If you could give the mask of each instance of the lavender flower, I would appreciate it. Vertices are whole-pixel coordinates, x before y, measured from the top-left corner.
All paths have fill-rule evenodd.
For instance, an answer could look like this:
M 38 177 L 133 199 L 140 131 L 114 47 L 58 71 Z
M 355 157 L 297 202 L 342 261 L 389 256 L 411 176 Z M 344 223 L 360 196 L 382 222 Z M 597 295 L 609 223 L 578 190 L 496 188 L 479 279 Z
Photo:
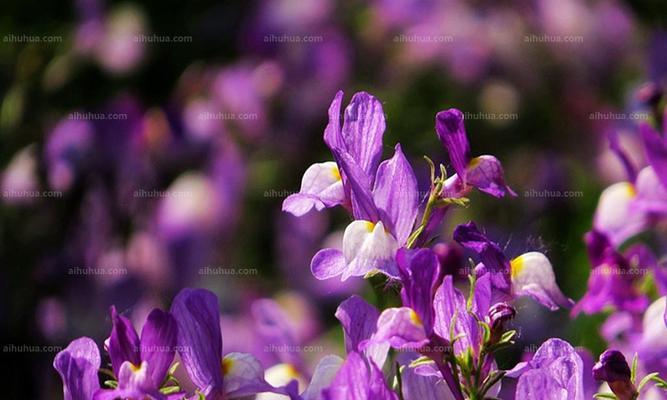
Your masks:
M 98 370 L 101 362 L 98 347 L 92 339 L 86 337 L 82 337 L 73 341 L 63 350 L 56 355 L 53 365 L 60 375 L 63 383 L 64 400 L 88 400 L 92 399 L 94 394 L 99 388 Z

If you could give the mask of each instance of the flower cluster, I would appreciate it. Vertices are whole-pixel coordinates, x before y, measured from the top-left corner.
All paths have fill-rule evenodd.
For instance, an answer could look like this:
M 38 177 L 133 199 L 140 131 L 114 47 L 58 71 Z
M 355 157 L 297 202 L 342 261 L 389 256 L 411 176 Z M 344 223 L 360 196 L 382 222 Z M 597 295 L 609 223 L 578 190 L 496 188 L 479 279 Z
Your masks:
M 475 190 L 497 198 L 516 195 L 505 180 L 501 162 L 492 155 L 472 156 L 461 110 L 451 109 L 438 112 L 434 130 L 448 155 L 453 173 L 427 159 L 430 167 L 430 188 L 421 196 L 417 177 L 400 144 L 395 144 L 393 157 L 382 161 L 385 115 L 380 101 L 364 91 L 354 95 L 340 117 L 344 94 L 338 91 L 329 109 L 329 120 L 323 135 L 333 160 L 311 165 L 304 174 L 300 191 L 284 200 L 283 210 L 296 216 L 339 206 L 350 212 L 351 221 L 344 231 L 341 248 L 323 248 L 312 257 L 311 271 L 318 280 L 365 278 L 381 289 L 382 310 L 355 295 L 340 303 L 335 314 L 344 332 L 346 357 L 324 356 L 311 373 L 296 361 L 287 359 L 284 368 L 265 372 L 259 360 L 249 353 L 224 352 L 217 298 L 210 290 L 184 289 L 175 297 L 170 311 L 152 310 L 139 336 L 129 321 L 111 308 L 113 328 L 104 346 L 112 368 L 102 368 L 98 347 L 91 338 L 78 338 L 56 357 L 54 365 L 63 379 L 65 399 L 231 399 L 251 396 L 314 400 L 355 400 L 496 399 L 504 382 L 514 380 L 516 399 L 582 399 L 592 397 L 596 380 L 605 382 L 613 393 L 598 393 L 598 397 L 630 400 L 645 392 L 658 393 L 667 387 L 664 377 L 666 353 L 665 271 L 647 246 L 640 244 L 620 248 L 631 236 L 656 226 L 667 209 L 667 141 L 647 124 L 640 127 L 650 165 L 637 173 L 628 161 L 629 181 L 611 186 L 602 194 L 591 233 L 585 236 L 593 269 L 586 294 L 577 304 L 560 291 L 551 262 L 543 252 L 532 251 L 510 258 L 499 244 L 472 221 L 455 227 L 451 238 L 476 260 L 462 283 L 457 269 L 434 242 L 447 211 L 469 205 L 468 195 Z M 498 367 L 497 352 L 514 344 L 518 332 L 510 326 L 517 313 L 515 300 L 527 296 L 551 311 L 572 308 L 572 313 L 596 313 L 613 306 L 615 312 L 604 327 L 617 350 L 606 350 L 592 369 L 584 367 L 581 351 L 560 338 L 549 339 L 530 357 L 508 370 Z M 623 273 L 639 266 L 649 266 L 660 298 L 649 307 L 649 289 L 641 288 L 645 276 Z M 281 336 L 281 322 L 270 305 L 256 307 L 265 328 Z M 629 159 L 614 140 L 611 145 L 624 161 Z M 638 354 L 630 367 L 623 353 Z M 100 387 L 98 371 L 111 377 Z M 181 363 L 187 374 L 178 376 Z

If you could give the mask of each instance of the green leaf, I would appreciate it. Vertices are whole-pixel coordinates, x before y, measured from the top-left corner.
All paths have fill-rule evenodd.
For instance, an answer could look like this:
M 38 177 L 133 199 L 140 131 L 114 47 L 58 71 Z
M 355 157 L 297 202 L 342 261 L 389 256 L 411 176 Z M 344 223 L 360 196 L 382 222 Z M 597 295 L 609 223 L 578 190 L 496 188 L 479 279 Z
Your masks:
M 105 380 L 104 383 L 104 385 L 110 388 L 117 388 L 118 386 L 118 382 L 114 380 Z
M 631 382 L 634 384 L 636 384 L 636 377 L 638 362 L 638 355 L 639 354 L 635 353 L 633 358 L 631 370 Z
M 637 390 L 639 392 L 641 392 L 642 388 L 650 381 L 654 378 L 658 376 L 659 374 L 658 372 L 654 372 L 654 373 L 649 374 L 644 377 L 639 384 Z
M 597 399 L 605 399 L 618 400 L 616 396 L 614 394 L 608 393 L 596 393 L 598 394 L 594 394 L 594 398 Z

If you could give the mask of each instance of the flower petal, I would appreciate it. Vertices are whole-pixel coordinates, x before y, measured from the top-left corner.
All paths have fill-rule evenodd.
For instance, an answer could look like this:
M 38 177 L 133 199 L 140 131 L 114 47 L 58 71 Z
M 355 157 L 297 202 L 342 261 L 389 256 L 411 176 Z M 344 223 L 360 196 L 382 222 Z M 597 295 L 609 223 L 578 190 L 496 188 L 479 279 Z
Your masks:
M 155 308 L 148 316 L 141 333 L 141 359 L 147 362 L 148 366 L 148 372 L 153 383 L 159 386 L 165 377 L 170 366 L 174 358 L 178 332 L 177 323 L 173 316 L 169 313 Z
M 463 114 L 460 110 L 452 108 L 452 109 L 441 111 L 436 115 L 436 131 L 442 143 L 448 152 L 452 166 L 458 175 L 465 183 L 467 179 L 467 167 L 470 160 L 470 148 L 463 122 L 464 118 Z
M 375 175 L 375 171 L 382 155 L 382 142 L 385 129 L 385 117 L 381 102 L 373 96 L 365 92 L 358 92 L 352 98 L 344 113 L 344 121 L 342 129 L 342 133 L 343 139 L 346 145 L 346 150 L 354 159 L 367 176 L 372 177 Z
M 275 388 L 268 384 L 264 378 L 264 371 L 259 361 L 252 355 L 245 353 L 234 353 L 227 354 L 224 358 L 222 363 L 224 374 L 224 392 L 227 398 L 235 398 L 254 395 L 260 393 L 274 390 Z
M 342 365 L 344 360 L 339 357 L 334 355 L 329 355 L 322 358 L 315 368 L 310 384 L 303 394 L 303 400 L 322 400 L 322 395 L 321 390 L 329 386 Z
M 397 395 L 387 386 L 382 373 L 372 362 L 368 365 L 358 353 L 351 353 L 347 357 L 328 388 L 322 390 L 322 399 L 327 400 L 397 400 Z
M 344 331 L 346 350 L 348 353 L 353 352 L 362 352 L 360 345 L 363 341 L 370 339 L 377 329 L 377 323 L 380 313 L 375 307 L 369 304 L 361 297 L 353 295 L 339 305 L 335 314 L 336 318 L 340 321 Z M 388 345 L 384 344 L 378 344 L 365 349 L 364 353 L 380 367 L 382 367 L 386 358 L 388 349 Z
M 428 340 L 422 323 L 415 311 L 407 307 L 401 307 L 399 308 L 389 308 L 383 311 L 377 322 L 377 330 L 371 339 L 363 344 L 362 347 L 366 347 L 375 344 L 388 342 L 393 348 L 402 349 L 416 349 L 426 344 Z
M 220 321 L 217 296 L 208 290 L 185 288 L 177 295 L 170 309 L 178 324 L 178 339 L 179 353 L 190 378 L 196 386 L 206 394 L 221 390 L 223 382 L 221 371 L 222 347 L 222 338 L 220 328 Z
M 419 200 L 417 181 L 412 168 L 403 153 L 398 143 L 395 148 L 395 154 L 391 159 L 383 162 L 379 166 L 373 192 L 373 198 L 380 214 L 380 218 L 393 233 L 400 244 L 404 244 L 411 233 L 416 219 Z
M 386 231 L 382 222 L 375 224 L 368 221 L 358 220 L 352 222 L 346 229 L 343 236 L 343 254 L 348 267 L 343 272 L 341 280 L 345 280 L 351 276 L 363 276 L 371 272 L 382 272 L 389 276 L 394 277 L 397 275 L 397 269 L 395 261 L 395 256 L 399 246 L 396 240 L 391 234 Z
M 528 252 L 516 258 L 511 261 L 512 281 L 512 289 L 514 294 L 518 296 L 529 295 L 541 304 L 553 310 L 557 310 L 560 307 L 571 308 L 575 302 L 563 295 L 556 283 L 555 277 L 552 266 L 550 262 L 545 255 L 539 252 Z
M 663 187 L 667 188 L 667 142 L 646 122 L 640 124 L 640 134 L 644 145 L 647 158 L 662 183 Z
M 427 337 L 432 333 L 434 318 L 433 300 L 439 283 L 440 275 L 440 265 L 436 253 L 429 249 L 411 250 L 401 248 L 397 253 L 396 258 L 403 287 L 401 293 L 403 305 L 412 308 L 417 314 L 423 323 Z
M 467 172 L 467 183 L 481 191 L 497 198 L 503 197 L 507 194 L 511 196 L 516 196 L 516 194 L 505 182 L 503 169 L 499 160 L 493 156 L 487 155 L 482 155 L 471 160 Z
M 316 253 L 311 262 L 311 271 L 315 277 L 320 280 L 328 279 L 342 274 L 347 266 L 342 252 L 337 249 L 328 248 L 320 250 Z
M 328 110 L 329 120 L 324 132 L 324 141 L 330 149 L 339 148 L 344 148 L 343 138 L 341 134 L 340 111 L 344 92 L 339 90 L 336 94 Z
M 446 383 L 439 374 L 433 375 L 420 375 L 419 370 L 410 366 L 406 366 L 401 369 L 402 395 L 404 400 L 456 400 Z
M 100 354 L 96 344 L 91 338 L 83 337 L 73 341 L 63 350 L 58 353 L 54 360 L 53 365 L 60 375 L 63 382 L 63 386 L 64 400 L 90 400 L 95 392 L 99 387 L 98 371 L 101 363 Z
M 371 178 L 363 171 L 359 165 L 351 155 L 345 151 L 340 149 L 333 149 L 335 158 L 350 188 L 350 197 L 352 208 L 352 212 L 355 219 L 363 219 L 373 221 L 378 221 L 379 215 L 377 208 L 374 202 L 371 190 Z
M 302 216 L 314 208 L 319 211 L 326 207 L 332 207 L 344 203 L 345 197 L 343 186 L 339 170 L 335 162 L 325 162 L 311 165 L 305 172 L 302 180 L 300 192 L 289 196 L 283 201 L 283 211 L 289 212 L 296 216 Z
M 636 198 L 636 190 L 633 184 L 629 182 L 618 182 L 605 189 L 600 196 L 595 213 L 593 225 L 595 229 L 606 234 L 610 239 L 614 245 L 619 245 L 629 238 L 644 230 L 648 222 L 645 214 L 633 207 L 633 202 Z
M 108 350 L 114 372 L 118 376 L 122 364 L 126 361 L 128 361 L 135 365 L 140 365 L 141 361 L 140 352 L 140 340 L 131 322 L 127 318 L 122 316 L 117 313 L 115 306 L 111 306 L 111 313 L 113 328 L 109 339 Z

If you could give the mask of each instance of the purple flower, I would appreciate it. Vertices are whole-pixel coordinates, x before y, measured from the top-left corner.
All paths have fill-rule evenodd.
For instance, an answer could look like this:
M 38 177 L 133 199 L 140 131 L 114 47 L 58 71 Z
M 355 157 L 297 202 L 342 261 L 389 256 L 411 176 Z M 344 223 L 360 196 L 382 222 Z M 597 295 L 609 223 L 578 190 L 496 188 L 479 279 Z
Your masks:
M 381 370 L 371 361 L 366 361 L 359 353 L 353 352 L 348 354 L 347 358 L 338 371 L 328 388 L 322 390 L 322 400 L 398 400 L 397 394 L 390 389 Z
M 601 354 L 598 362 L 593 368 L 593 375 L 596 380 L 604 381 L 608 383 L 610 387 L 619 400 L 630 400 L 635 399 L 637 395 L 637 391 L 631 380 L 631 371 L 624 356 L 620 351 L 614 350 L 607 350 Z
M 95 395 L 95 400 L 109 400 L 117 398 L 141 398 L 168 399 L 159 390 L 171 364 L 174 358 L 177 333 L 177 325 L 175 319 L 170 313 L 155 309 L 148 315 L 146 322 L 139 337 L 128 319 L 118 314 L 112 305 L 111 312 L 113 326 L 107 347 L 113 370 L 118 380 L 118 386 L 113 389 L 100 389 Z
M 557 285 L 552 265 L 545 255 L 539 252 L 531 252 L 525 253 L 511 260 L 506 257 L 498 245 L 481 233 L 473 222 L 457 226 L 455 230 L 454 239 L 466 248 L 476 253 L 479 257 L 481 262 L 476 268 L 478 276 L 489 274 L 493 287 L 501 297 L 507 299 L 513 297 L 529 296 L 541 304 L 552 310 L 556 310 L 560 307 L 569 308 L 575 303 L 563 294 Z
M 650 251 L 640 244 L 628 249 L 627 253 L 630 257 L 626 257 L 615 250 L 609 238 L 599 231 L 593 230 L 585 235 L 589 258 L 593 267 L 588 282 L 588 287 L 585 295 L 572 310 L 573 315 L 583 312 L 589 314 L 600 312 L 607 306 L 612 306 L 619 311 L 627 311 L 638 314 L 643 312 L 648 305 L 648 298 L 639 292 L 635 286 L 642 277 L 643 273 L 639 273 L 651 262 Z M 631 268 L 630 258 L 634 258 L 641 264 L 643 268 Z
M 274 388 L 264 380 L 264 372 L 258 360 L 249 354 L 239 353 L 231 353 L 223 356 L 223 347 L 217 296 L 211 292 L 203 289 L 193 289 L 185 288 L 175 298 L 171 309 L 178 325 L 178 339 L 179 353 L 188 375 L 199 391 L 205 395 L 207 399 L 228 399 L 248 396 L 263 392 L 272 392 L 286 394 L 286 388 Z
M 449 153 L 451 163 L 456 173 L 447 182 L 445 186 L 448 197 L 461 197 L 468 193 L 472 187 L 495 197 L 502 197 L 506 194 L 517 196 L 505 182 L 503 170 L 498 159 L 490 155 L 484 155 L 472 158 L 470 148 L 465 129 L 463 113 L 457 109 L 450 109 L 439 112 L 436 116 L 436 131 L 441 141 Z
M 543 343 L 533 357 L 531 361 L 519 363 L 516 367 L 507 373 L 508 377 L 519 377 L 517 385 L 515 399 L 535 399 L 539 398 L 565 400 L 584 400 L 584 379 L 583 362 L 581 358 L 570 344 L 558 338 L 552 338 Z
M 369 346 L 365 346 L 365 342 L 370 339 L 377 329 L 377 322 L 380 315 L 379 311 L 360 297 L 355 295 L 346 300 L 340 304 L 335 314 L 343 327 L 345 340 L 345 346 L 347 353 L 357 352 L 364 355 L 366 359 L 373 361 L 381 369 L 386 359 L 389 345 L 385 343 L 380 343 Z
M 100 354 L 97 346 L 93 340 L 87 337 L 83 337 L 73 341 L 63 350 L 56 355 L 53 365 L 60 375 L 63 383 L 64 400 L 88 400 L 92 399 L 94 394 L 99 388 L 98 371 L 100 367 Z

